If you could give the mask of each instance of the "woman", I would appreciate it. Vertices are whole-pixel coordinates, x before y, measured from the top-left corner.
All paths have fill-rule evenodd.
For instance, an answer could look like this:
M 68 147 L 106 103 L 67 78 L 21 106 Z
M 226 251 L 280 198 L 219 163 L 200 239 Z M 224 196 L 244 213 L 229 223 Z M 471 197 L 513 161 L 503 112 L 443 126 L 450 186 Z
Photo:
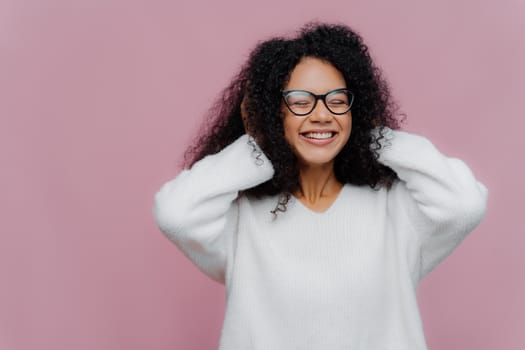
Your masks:
M 187 153 L 190 167 L 164 185 L 156 195 L 154 213 L 159 227 L 204 273 L 227 286 L 227 306 L 220 344 L 221 349 L 426 349 L 416 297 L 417 283 L 449 254 L 481 220 L 485 211 L 487 191 L 462 161 L 445 157 L 425 138 L 400 131 L 387 85 L 374 65 L 361 38 L 348 27 L 312 23 L 303 28 L 296 38 L 276 38 L 259 44 L 212 112 L 211 125 Z

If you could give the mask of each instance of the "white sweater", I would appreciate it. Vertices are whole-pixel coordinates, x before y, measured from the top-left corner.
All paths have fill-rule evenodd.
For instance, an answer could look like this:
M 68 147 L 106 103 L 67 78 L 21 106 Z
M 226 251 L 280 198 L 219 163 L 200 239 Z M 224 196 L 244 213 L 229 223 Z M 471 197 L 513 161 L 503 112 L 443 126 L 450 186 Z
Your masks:
M 276 218 L 270 212 L 277 205 L 277 196 L 258 199 L 238 193 L 270 179 L 274 172 L 271 163 L 246 134 L 217 154 L 208 156 L 164 185 L 155 197 L 154 215 L 161 230 L 208 276 L 226 285 L 227 305 L 219 349 L 228 350 L 258 349 L 263 350 L 319 349 L 392 350 L 426 349 L 422 323 L 416 298 L 417 283 L 449 254 L 480 222 L 486 210 L 487 189 L 475 179 L 467 166 L 461 160 L 445 157 L 425 138 L 404 132 L 388 130 L 389 140 L 381 150 L 379 161 L 394 170 L 400 178 L 390 189 L 374 190 L 367 186 L 345 185 L 333 204 L 323 213 L 313 212 L 292 196 L 285 212 L 279 212 Z

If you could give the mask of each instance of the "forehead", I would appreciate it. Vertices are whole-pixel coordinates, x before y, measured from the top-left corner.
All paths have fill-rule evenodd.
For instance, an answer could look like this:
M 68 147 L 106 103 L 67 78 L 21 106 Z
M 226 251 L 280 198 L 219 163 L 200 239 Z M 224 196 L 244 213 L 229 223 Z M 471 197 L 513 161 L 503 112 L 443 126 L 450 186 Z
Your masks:
M 300 61 L 292 71 L 288 82 L 284 88 L 287 89 L 294 89 L 307 90 L 317 94 L 321 94 L 338 88 L 346 88 L 345 80 L 341 72 L 334 67 L 331 63 L 317 58 L 309 57 L 305 57 Z

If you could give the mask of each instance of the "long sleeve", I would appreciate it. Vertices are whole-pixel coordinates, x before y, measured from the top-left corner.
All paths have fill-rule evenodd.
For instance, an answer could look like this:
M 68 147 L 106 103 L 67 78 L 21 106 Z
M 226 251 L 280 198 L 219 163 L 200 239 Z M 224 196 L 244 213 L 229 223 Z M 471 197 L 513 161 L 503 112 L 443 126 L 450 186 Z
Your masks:
M 395 210 L 401 210 L 405 212 L 418 242 L 420 258 L 419 279 L 423 278 L 456 248 L 461 242 L 481 221 L 485 213 L 488 193 L 486 187 L 475 179 L 470 169 L 461 160 L 444 156 L 426 138 L 405 132 L 385 129 L 385 138 L 381 141 L 383 146 L 380 151 L 379 161 L 394 170 L 400 179 L 391 189 L 395 205 L 403 208 L 391 208 Z
M 206 157 L 194 164 L 191 169 L 184 170 L 174 179 L 166 183 L 156 195 L 153 210 L 155 219 L 162 232 L 172 241 L 205 273 L 216 281 L 224 283 L 226 277 L 228 261 L 232 256 L 237 217 L 236 199 L 240 191 L 253 187 L 270 179 L 274 172 L 272 165 L 249 135 L 244 135 L 218 153 Z

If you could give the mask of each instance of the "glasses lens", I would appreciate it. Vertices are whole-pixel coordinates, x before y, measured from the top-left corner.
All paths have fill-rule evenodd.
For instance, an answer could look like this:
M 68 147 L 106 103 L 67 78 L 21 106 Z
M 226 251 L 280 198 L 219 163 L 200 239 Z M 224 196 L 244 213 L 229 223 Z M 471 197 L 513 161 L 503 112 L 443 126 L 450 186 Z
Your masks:
M 286 103 L 292 112 L 299 115 L 305 115 L 311 112 L 315 103 L 315 97 L 307 92 L 301 91 L 291 91 L 285 95 Z
M 326 104 L 330 111 L 336 114 L 341 114 L 346 112 L 350 109 L 353 97 L 348 90 L 339 90 L 329 93 L 326 97 Z

